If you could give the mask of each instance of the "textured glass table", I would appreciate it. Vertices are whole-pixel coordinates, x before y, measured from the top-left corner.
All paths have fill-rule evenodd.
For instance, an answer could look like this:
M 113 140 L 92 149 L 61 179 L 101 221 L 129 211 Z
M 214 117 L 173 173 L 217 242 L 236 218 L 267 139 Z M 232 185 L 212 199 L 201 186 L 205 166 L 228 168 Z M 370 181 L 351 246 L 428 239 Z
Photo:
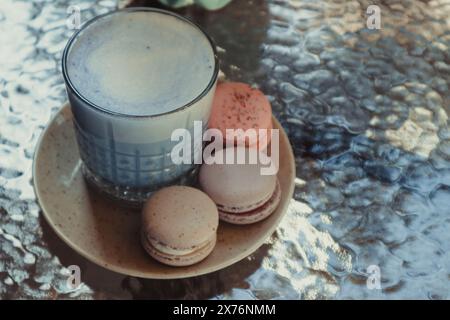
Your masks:
M 81 21 L 124 5 L 125 1 L 22 1 L 2 0 L 0 4 L 0 195 L 0 299 L 32 298 L 61 299 L 122 298 L 314 299 L 379 298 L 391 299 L 408 298 L 450 299 L 450 133 L 448 116 L 450 111 L 450 3 L 444 0 L 424 1 L 383 1 L 380 5 L 381 29 L 368 29 L 367 20 L 375 16 L 365 13 L 372 1 L 280 1 L 235 0 L 221 11 L 207 12 L 193 7 L 178 11 L 192 17 L 207 29 L 219 47 L 222 68 L 228 79 L 256 84 L 270 97 L 274 112 L 288 133 L 296 156 L 297 177 L 295 193 L 287 215 L 273 236 L 252 256 L 224 270 L 196 278 L 172 281 L 154 281 L 127 277 L 107 271 L 85 260 L 60 241 L 44 221 L 33 192 L 31 166 L 36 142 L 45 125 L 66 99 L 60 68 L 61 51 L 72 32 L 66 25 L 69 4 L 81 8 Z M 76 290 L 67 285 L 70 264 L 81 268 L 82 283 Z M 154 1 L 135 1 L 133 5 L 155 5 Z

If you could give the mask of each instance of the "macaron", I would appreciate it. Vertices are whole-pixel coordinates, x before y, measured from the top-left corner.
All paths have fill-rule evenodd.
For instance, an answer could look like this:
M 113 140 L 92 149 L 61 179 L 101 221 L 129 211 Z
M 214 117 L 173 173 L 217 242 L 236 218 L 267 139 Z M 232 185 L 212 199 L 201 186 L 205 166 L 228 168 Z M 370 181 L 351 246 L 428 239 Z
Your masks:
M 261 150 L 265 149 L 270 142 L 271 138 L 272 120 L 272 110 L 270 102 L 267 98 L 260 90 L 250 87 L 248 84 L 236 82 L 224 82 L 218 84 L 216 90 L 209 122 L 209 128 L 219 129 L 222 133 L 225 146 L 238 145 L 249 147 L 257 147 Z M 256 139 L 250 139 L 242 134 L 227 137 L 226 129 L 241 129 L 245 131 L 249 129 L 256 129 Z
M 204 259 L 212 252 L 216 242 L 216 235 L 219 221 L 217 208 L 214 202 L 203 192 L 197 189 L 185 186 L 172 186 L 161 189 L 152 195 L 143 208 L 142 218 L 141 241 L 144 248 L 149 255 L 160 262 L 172 266 L 186 266 L 194 264 Z
M 281 189 L 276 175 L 263 175 L 261 169 L 263 167 L 260 162 L 253 164 L 230 164 L 222 163 L 224 164 L 206 162 L 201 166 L 199 174 L 199 183 L 203 191 L 215 202 L 219 212 L 219 216 L 221 220 L 229 223 L 243 225 L 258 222 L 270 216 L 275 210 L 279 204 L 281 199 Z M 227 149 L 223 149 L 216 152 L 216 157 L 223 157 Z

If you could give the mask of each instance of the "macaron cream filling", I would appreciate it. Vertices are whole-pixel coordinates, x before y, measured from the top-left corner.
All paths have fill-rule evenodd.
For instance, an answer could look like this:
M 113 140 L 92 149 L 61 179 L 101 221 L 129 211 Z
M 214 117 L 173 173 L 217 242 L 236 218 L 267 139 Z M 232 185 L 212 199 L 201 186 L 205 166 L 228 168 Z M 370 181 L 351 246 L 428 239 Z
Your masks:
M 281 189 L 278 181 L 274 192 L 271 198 L 265 203 L 261 206 L 252 210 L 248 211 L 238 212 L 233 213 L 219 210 L 219 215 L 222 220 L 230 223 L 237 224 L 249 224 L 257 222 L 263 220 L 273 213 L 277 207 L 281 199 Z
M 271 199 L 273 195 L 273 192 L 271 192 L 266 195 L 263 199 L 254 203 L 244 206 L 243 205 L 237 206 L 227 206 L 217 203 L 216 202 L 217 209 L 223 212 L 236 213 L 249 212 L 254 210 L 258 208 L 263 205 Z
M 201 250 L 206 247 L 210 244 L 214 237 L 211 239 L 209 239 L 203 243 L 199 245 L 193 246 L 190 248 L 175 248 L 152 238 L 148 237 L 146 237 L 143 233 L 143 237 L 146 242 L 152 247 L 156 250 L 162 253 L 169 255 L 178 256 L 182 256 L 191 254 L 197 251 Z
M 280 197 L 281 193 L 281 189 L 278 180 L 274 191 L 266 201 L 261 201 L 257 207 L 252 207 L 252 209 L 248 210 L 243 210 L 232 212 L 223 210 L 218 207 L 220 213 L 224 213 L 226 214 L 240 216 L 249 215 L 256 215 L 262 211 L 264 211 L 267 207 L 272 206 L 273 203 L 278 203 L 277 199 Z
M 148 239 L 149 243 L 157 250 L 166 254 L 173 255 L 186 255 L 191 253 L 195 251 L 196 250 L 195 248 L 185 249 L 176 249 L 169 246 L 165 245 L 160 242 L 153 239 Z

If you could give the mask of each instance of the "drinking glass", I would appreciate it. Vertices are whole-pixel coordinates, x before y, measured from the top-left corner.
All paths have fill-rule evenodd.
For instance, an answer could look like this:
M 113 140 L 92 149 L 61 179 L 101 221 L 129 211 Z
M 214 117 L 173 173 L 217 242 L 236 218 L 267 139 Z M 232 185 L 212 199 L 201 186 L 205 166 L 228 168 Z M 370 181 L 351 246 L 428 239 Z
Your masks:
M 209 117 L 219 69 L 216 48 L 211 39 L 200 26 L 186 18 L 171 12 L 152 8 L 128 8 L 96 17 L 89 21 L 71 37 L 64 50 L 62 60 L 62 69 L 68 96 L 71 107 L 80 156 L 82 161 L 82 170 L 87 182 L 111 197 L 139 205 L 156 189 L 172 184 L 187 183 L 195 173 L 195 164 L 175 164 L 170 157 L 173 146 L 178 143 L 171 140 L 171 134 L 175 129 L 184 128 L 190 131 L 192 141 L 203 137 L 194 135 L 194 121 L 202 121 L 205 130 Z M 199 29 L 202 34 L 207 38 L 210 45 L 214 55 L 214 70 L 211 78 L 206 88 L 194 99 L 188 103 L 172 111 L 149 115 L 136 115 L 114 112 L 93 103 L 84 97 L 72 83 L 67 70 L 68 58 L 73 42 L 79 37 L 83 37 L 83 30 L 101 19 L 108 19 L 110 15 L 125 14 L 136 11 L 148 12 L 172 16 L 182 20 Z M 198 148 L 191 153 L 192 160 L 202 149 Z M 178 49 L 174 43 L 174 50 Z

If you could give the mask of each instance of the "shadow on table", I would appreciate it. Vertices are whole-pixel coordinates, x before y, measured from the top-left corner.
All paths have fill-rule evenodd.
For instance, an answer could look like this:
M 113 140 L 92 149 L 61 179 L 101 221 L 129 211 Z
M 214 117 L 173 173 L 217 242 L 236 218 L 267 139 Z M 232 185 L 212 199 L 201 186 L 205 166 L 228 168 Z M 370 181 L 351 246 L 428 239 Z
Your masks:
M 269 245 L 264 245 L 248 258 L 222 270 L 207 275 L 183 279 L 171 280 L 153 280 L 143 279 L 122 275 L 103 268 L 89 261 L 74 251 L 59 238 L 41 215 L 41 224 L 43 231 L 43 237 L 46 242 L 51 253 L 59 258 L 63 266 L 78 265 L 82 271 L 81 280 L 95 292 L 94 298 L 99 299 L 208 299 L 225 293 L 234 288 L 247 288 L 246 278 L 256 271 L 260 266 L 270 247 Z

